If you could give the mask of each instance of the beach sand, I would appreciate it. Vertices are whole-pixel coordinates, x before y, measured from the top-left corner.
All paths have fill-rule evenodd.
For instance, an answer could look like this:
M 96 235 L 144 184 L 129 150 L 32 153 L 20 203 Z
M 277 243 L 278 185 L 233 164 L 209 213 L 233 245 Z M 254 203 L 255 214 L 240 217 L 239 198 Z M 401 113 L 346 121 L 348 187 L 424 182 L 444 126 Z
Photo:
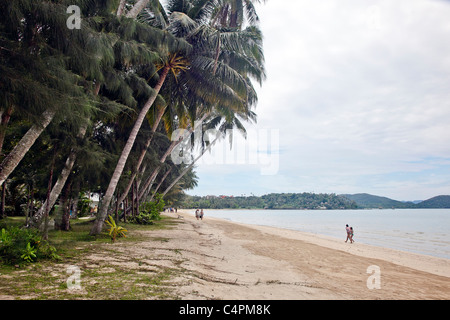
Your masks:
M 179 263 L 185 271 L 178 280 L 177 293 L 181 299 L 262 300 L 333 299 L 383 300 L 398 299 L 450 299 L 450 260 L 415 254 L 357 243 L 345 243 L 345 233 L 342 240 L 295 231 L 261 226 L 251 226 L 209 217 L 206 213 L 204 220 L 196 220 L 191 213 L 178 211 L 167 215 L 179 218 L 180 223 L 170 230 L 158 230 L 153 236 L 166 237 L 171 239 L 163 244 L 165 248 L 177 252 Z M 379 289 L 374 288 L 373 284 L 379 284 Z

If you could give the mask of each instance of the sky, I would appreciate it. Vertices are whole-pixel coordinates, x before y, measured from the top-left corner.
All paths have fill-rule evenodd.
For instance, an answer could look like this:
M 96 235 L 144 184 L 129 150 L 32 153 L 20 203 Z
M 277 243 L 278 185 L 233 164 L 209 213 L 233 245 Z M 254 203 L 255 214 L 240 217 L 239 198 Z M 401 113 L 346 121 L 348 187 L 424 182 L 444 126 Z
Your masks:
M 270 193 L 308 192 L 321 193 L 368 193 L 398 200 L 423 200 L 450 192 L 450 1 L 438 0 L 269 0 L 257 7 L 263 34 L 267 78 L 261 87 L 256 83 L 259 101 L 255 109 L 258 116 L 257 124 L 249 124 L 247 140 L 234 133 L 232 150 L 227 139 L 217 144 L 198 163 L 196 170 L 199 179 L 197 188 L 186 193 L 193 195 L 262 195 Z

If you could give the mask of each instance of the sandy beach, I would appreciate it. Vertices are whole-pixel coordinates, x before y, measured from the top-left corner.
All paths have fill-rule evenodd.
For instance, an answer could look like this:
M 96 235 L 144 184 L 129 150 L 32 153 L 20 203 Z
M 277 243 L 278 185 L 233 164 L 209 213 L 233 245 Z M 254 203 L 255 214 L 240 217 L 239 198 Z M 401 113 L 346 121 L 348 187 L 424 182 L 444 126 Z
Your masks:
M 386 300 L 399 300 L 450 299 L 450 260 L 356 243 L 345 243 L 345 232 L 342 239 L 329 238 L 285 229 L 257 226 L 251 226 L 209 217 L 206 210 L 204 220 L 197 220 L 190 212 L 163 213 L 171 218 L 164 228 L 141 229 L 132 231 L 139 240 L 101 243 L 94 246 L 90 242 L 78 244 L 77 250 L 85 251 L 73 261 L 69 258 L 63 263 L 52 263 L 42 266 L 30 266 L 10 273 L 0 274 L 0 300 L 25 299 L 95 299 L 184 300 Z M 80 271 L 81 288 L 72 292 L 66 288 L 67 276 L 66 269 L 75 265 Z M 40 289 L 36 292 L 30 284 L 29 275 L 44 278 L 34 284 Z M 8 290 L 13 282 L 15 290 Z
M 183 299 L 267 300 L 324 299 L 380 299 L 384 300 L 399 299 L 450 299 L 450 260 L 415 254 L 355 243 L 351 244 L 340 240 L 294 231 L 268 227 L 244 225 L 206 216 L 203 221 L 197 220 L 189 212 L 179 212 L 170 216 L 178 216 L 181 221 L 174 229 L 158 231 L 158 236 L 171 238 L 163 245 L 178 251 L 183 260 L 183 268 L 191 271 L 179 279 L 178 294 Z

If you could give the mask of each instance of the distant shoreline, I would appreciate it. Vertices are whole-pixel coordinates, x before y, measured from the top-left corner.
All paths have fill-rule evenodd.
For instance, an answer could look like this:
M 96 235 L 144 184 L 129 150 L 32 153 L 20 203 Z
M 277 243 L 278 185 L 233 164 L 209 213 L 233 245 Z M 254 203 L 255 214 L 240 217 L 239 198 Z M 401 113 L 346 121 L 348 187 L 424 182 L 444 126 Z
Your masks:
M 363 209 L 351 210 L 273 210 L 251 209 L 204 209 L 206 216 L 248 225 L 265 226 L 304 232 L 312 232 L 312 234 L 328 236 L 337 239 L 341 239 L 341 229 L 336 226 L 351 222 L 358 231 L 358 242 L 374 246 L 378 246 L 441 258 L 450 259 L 450 250 L 445 250 L 450 240 L 450 235 L 447 230 L 441 230 L 450 220 L 450 210 L 446 209 Z M 178 210 L 193 215 L 196 209 L 185 209 Z M 405 219 L 409 221 L 416 221 L 411 224 L 405 223 Z M 389 227 L 385 227 L 385 223 L 389 223 Z
M 185 207 L 211 209 L 249 209 L 272 210 L 342 210 L 365 209 L 450 209 L 450 195 L 442 195 L 418 202 L 399 201 L 388 198 L 363 193 L 359 194 L 345 194 L 337 195 L 333 193 L 329 194 L 301 193 L 274 193 L 261 196 L 215 196 L 211 195 L 207 196 L 194 196 L 186 195 L 185 199 L 180 203 L 179 207 Z
M 372 211 L 379 210 L 381 211 L 386 210 L 424 210 L 428 209 L 437 210 L 450 210 L 450 208 L 366 208 L 344 209 L 306 209 L 298 208 L 300 209 L 294 208 L 276 208 L 272 209 L 266 208 L 268 209 L 262 208 L 217 208 L 219 209 L 213 208 L 206 208 L 209 210 L 213 210 L 234 211 L 240 210 L 257 211 L 262 211 L 260 210 L 267 211 L 361 211 L 374 210 Z M 181 208 L 178 208 L 178 210 L 188 210 L 205 209 L 204 207 L 200 207 L 190 208 L 185 207 Z

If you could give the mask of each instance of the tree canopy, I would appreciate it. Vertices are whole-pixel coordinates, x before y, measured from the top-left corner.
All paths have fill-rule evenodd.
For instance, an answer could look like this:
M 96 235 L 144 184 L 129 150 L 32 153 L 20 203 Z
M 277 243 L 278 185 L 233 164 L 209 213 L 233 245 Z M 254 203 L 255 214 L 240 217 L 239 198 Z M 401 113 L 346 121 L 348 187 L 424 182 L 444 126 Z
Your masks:
M 245 122 L 257 120 L 254 110 L 258 99 L 253 83 L 261 85 L 265 78 L 263 43 L 254 4 L 259 1 L 237 1 L 171 0 L 165 5 L 156 0 L 119 1 L 115 0 L 90 1 L 82 0 L 0 0 L 0 114 L 0 181 L 3 197 L 0 215 L 27 215 L 27 225 L 37 227 L 44 222 L 57 204 L 62 208 L 61 229 L 69 230 L 69 212 L 79 213 L 79 201 L 95 194 L 99 196 L 97 220 L 90 234 L 101 233 L 106 216 L 119 209 L 123 217 L 139 214 L 140 205 L 148 201 L 164 201 L 169 205 L 180 199 L 186 190 L 196 187 L 195 163 L 173 164 L 170 154 L 182 140 L 188 141 L 195 130 L 236 128 L 245 133 Z M 177 141 L 173 139 L 172 132 L 183 128 L 187 133 Z M 194 127 L 200 120 L 202 125 Z

